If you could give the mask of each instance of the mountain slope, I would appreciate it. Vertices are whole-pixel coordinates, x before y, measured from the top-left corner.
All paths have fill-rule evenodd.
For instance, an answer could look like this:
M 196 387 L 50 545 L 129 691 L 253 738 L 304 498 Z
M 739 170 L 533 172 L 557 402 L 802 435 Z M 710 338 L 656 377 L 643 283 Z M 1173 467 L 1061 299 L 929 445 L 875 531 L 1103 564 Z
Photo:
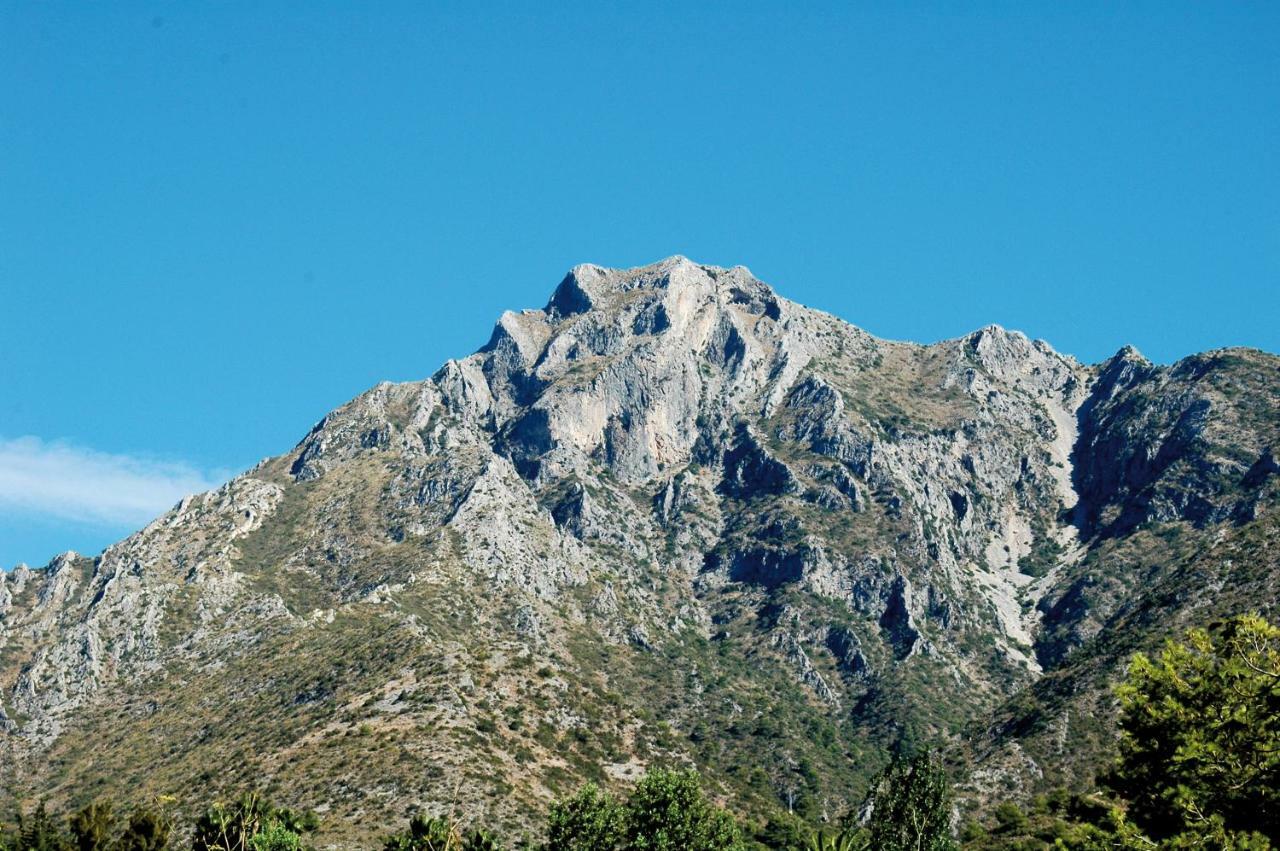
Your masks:
M 929 346 L 879 340 L 838 319 L 784 300 L 742 268 L 718 269 L 675 258 L 633 270 L 575 267 L 542 310 L 503 314 L 481 351 L 443 366 L 429 381 L 379 385 L 326 417 L 290 453 L 264 462 L 215 492 L 192 498 L 94 560 L 67 554 L 40 571 L 17 570 L 0 584 L 0 782 L 60 797 L 168 792 L 196 798 L 257 783 L 287 801 L 323 806 L 328 839 L 345 842 L 392 825 L 414 804 L 512 825 L 585 778 L 627 778 L 653 762 L 693 762 L 710 771 L 728 795 L 761 812 L 784 805 L 818 819 L 847 807 L 896 741 L 975 739 L 980 792 L 1005 782 L 1030 787 L 1053 755 L 1044 731 L 1081 704 L 1051 699 L 1052 683 L 1068 682 L 1095 704 L 1129 648 L 1165 633 L 1177 618 L 1135 619 L 1144 602 L 1169 585 L 1174 614 L 1196 610 L 1181 584 L 1213 547 L 1273 534 L 1280 359 L 1235 349 L 1156 368 L 1129 349 L 1093 368 L 995 326 Z M 1274 562 L 1251 563 L 1249 577 L 1232 571 L 1198 597 L 1257 606 L 1276 575 Z M 1152 570 L 1143 553 L 1175 534 L 1186 559 Z M 1105 745 L 1105 716 L 1092 736 Z

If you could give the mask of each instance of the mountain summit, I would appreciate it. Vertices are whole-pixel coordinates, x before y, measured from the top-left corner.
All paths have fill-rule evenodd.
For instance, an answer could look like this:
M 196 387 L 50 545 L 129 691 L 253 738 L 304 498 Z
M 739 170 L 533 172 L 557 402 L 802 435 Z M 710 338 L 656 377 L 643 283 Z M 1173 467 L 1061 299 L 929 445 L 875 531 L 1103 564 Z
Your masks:
M 405 801 L 433 812 L 456 806 L 492 824 L 511 823 L 582 780 L 631 778 L 650 764 L 697 764 L 755 812 L 787 807 L 831 816 L 859 797 L 894 745 L 941 741 L 971 768 L 970 798 L 1091 776 L 1108 748 L 1112 710 L 1106 691 L 1128 655 L 1187 623 L 1276 601 L 1280 357 L 1244 349 L 1215 351 L 1157 367 L 1130 349 L 1091 367 L 997 325 L 929 346 L 880 340 L 836 318 L 784 299 L 742 267 L 722 269 L 676 257 L 632 270 L 575 266 L 542 309 L 501 315 L 486 346 L 422 381 L 379 385 L 325 417 L 293 450 L 177 507 L 93 560 L 68 553 L 41 569 L 0 574 L 0 782 L 50 797 L 117 792 L 192 795 L 268 785 L 286 802 L 320 805 L 334 831 L 394 827 Z

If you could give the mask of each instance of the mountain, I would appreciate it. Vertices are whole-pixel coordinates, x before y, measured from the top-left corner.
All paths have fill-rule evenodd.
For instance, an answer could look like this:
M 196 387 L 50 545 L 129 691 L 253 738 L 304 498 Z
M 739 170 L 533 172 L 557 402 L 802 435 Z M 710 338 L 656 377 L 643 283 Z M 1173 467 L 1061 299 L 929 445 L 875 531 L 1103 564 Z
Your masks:
M 1113 729 L 1109 690 L 1129 655 L 1186 626 L 1242 609 L 1276 610 L 1280 424 L 1280 357 L 1230 348 L 1159 367 L 1129 348 L 1092 367 L 996 325 L 933 346 L 880 340 L 836 318 L 783 299 L 743 268 L 719 269 L 678 257 L 629 271 L 576 266 L 540 310 L 502 314 L 486 346 L 422 381 L 377 386 L 322 419 L 290 453 L 267 460 L 215 491 L 190 498 L 95 559 L 67 553 L 40 570 L 18 569 L 0 580 L 0 784 L 64 802 L 165 793 L 191 804 L 256 784 L 285 802 L 320 807 L 324 840 L 349 843 L 398 825 L 415 805 L 513 827 L 585 779 L 619 782 L 654 764 L 693 764 L 744 810 L 833 817 L 857 801 L 893 746 L 940 741 L 966 766 L 972 803 L 1090 778 L 1107 757 Z

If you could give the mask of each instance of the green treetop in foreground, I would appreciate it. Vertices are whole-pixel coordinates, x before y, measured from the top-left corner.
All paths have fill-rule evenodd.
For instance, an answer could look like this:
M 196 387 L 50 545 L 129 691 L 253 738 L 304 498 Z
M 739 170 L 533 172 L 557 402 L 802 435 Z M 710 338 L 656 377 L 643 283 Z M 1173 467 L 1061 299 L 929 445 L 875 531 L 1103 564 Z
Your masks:
M 658 770 L 649 773 L 639 782 L 625 804 L 620 804 L 593 786 L 588 786 L 572 798 L 553 807 L 548 820 L 549 829 L 544 851 L 706 851 L 746 851 L 740 829 L 731 815 L 706 799 L 696 773 Z
M 1170 642 L 1157 657 L 1136 656 L 1127 683 L 1118 691 L 1122 708 L 1120 761 L 1110 784 L 1130 803 L 1129 815 L 1152 838 L 1201 837 L 1206 841 L 1239 842 L 1250 835 L 1280 842 L 1280 629 L 1255 615 L 1236 618 L 1217 631 L 1191 630 L 1184 643 Z
M 991 832 L 973 823 L 963 831 L 966 849 L 1019 849 L 1052 847 L 1096 851 L 1107 849 L 1224 849 L 1260 851 L 1280 844 L 1280 628 L 1255 615 L 1245 615 L 1207 629 L 1194 629 L 1180 642 L 1169 641 L 1159 655 L 1135 655 L 1125 682 L 1118 689 L 1121 713 L 1118 760 L 1106 782 L 1110 790 L 1077 797 L 1060 792 L 1039 800 L 1029 816 L 1007 801 L 994 810 L 997 824 Z

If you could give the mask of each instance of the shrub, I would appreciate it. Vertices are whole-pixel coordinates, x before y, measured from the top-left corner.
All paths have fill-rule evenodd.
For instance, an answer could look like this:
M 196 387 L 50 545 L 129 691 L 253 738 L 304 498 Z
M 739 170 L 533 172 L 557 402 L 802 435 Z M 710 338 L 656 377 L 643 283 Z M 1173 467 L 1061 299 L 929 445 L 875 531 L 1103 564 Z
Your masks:
M 548 820 L 548 838 L 543 851 L 746 851 L 742 835 L 732 816 L 706 799 L 696 773 L 656 770 L 648 773 L 637 785 L 624 806 L 590 783 L 573 797 L 554 805 Z
M 405 832 L 391 835 L 384 843 L 384 851 L 459 851 L 463 848 L 461 834 L 452 819 L 418 816 L 414 816 Z
M 249 792 L 232 805 L 215 804 L 196 821 L 192 842 L 193 851 L 286 851 L 300 847 L 302 833 L 315 829 L 315 815 L 299 813 L 288 809 L 275 807 L 258 792 Z
M 172 818 L 167 811 L 162 800 L 158 800 L 149 805 L 145 805 L 134 809 L 118 842 L 118 851 L 164 851 L 168 846 L 171 837 L 173 826 Z
M 77 851 L 106 851 L 111 847 L 114 833 L 115 821 L 112 805 L 108 802 L 93 802 L 75 813 L 69 820 L 70 831 L 73 844 Z

